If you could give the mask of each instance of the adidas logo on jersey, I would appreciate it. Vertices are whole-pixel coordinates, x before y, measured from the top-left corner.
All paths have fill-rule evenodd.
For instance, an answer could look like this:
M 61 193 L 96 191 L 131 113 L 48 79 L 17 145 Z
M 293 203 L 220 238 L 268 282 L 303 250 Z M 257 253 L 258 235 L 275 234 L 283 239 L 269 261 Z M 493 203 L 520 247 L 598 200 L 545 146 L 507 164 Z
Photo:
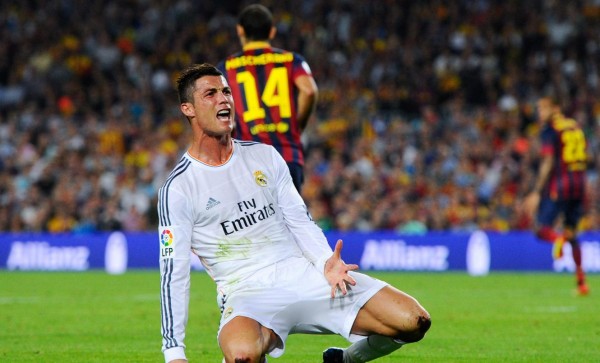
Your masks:
M 211 197 L 210 197 L 208 201 L 206 206 L 206 210 L 208 210 L 219 204 L 220 204 L 220 202 Z

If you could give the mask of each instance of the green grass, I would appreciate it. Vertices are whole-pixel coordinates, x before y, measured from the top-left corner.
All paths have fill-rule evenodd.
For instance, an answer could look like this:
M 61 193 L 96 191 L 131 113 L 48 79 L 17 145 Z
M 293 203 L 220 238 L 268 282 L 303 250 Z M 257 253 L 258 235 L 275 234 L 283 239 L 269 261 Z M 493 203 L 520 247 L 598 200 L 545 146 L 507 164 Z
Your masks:
M 588 297 L 578 297 L 573 294 L 574 277 L 569 274 L 497 273 L 484 277 L 471 277 L 461 273 L 372 273 L 417 298 L 432 314 L 433 326 L 423 341 L 406 346 L 390 356 L 382 358 L 376 362 L 600 362 L 600 275 L 588 276 L 592 292 Z M 8 272 L 0 270 L 0 362 L 161 362 L 160 343 L 159 275 L 157 271 L 139 271 L 113 277 L 102 272 L 70 273 Z M 193 273 L 190 316 L 186 341 L 191 363 L 220 362 L 221 357 L 215 335 L 219 319 L 214 284 L 205 274 Z M 336 336 L 293 335 L 288 339 L 286 353 L 279 359 L 270 358 L 270 362 L 320 362 L 320 351 L 331 345 L 346 346 L 346 340 Z

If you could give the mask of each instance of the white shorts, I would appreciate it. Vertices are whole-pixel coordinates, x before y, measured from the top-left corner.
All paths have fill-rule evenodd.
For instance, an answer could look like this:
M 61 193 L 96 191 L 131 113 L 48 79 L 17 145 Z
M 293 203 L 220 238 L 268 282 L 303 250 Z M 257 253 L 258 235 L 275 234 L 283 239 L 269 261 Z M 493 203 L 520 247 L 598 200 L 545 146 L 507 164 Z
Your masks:
M 220 295 L 218 299 L 222 313 L 219 331 L 232 319 L 237 316 L 243 316 L 255 320 L 262 325 L 273 330 L 280 337 L 280 343 L 268 354 L 276 358 L 283 354 L 287 335 L 297 333 L 320 334 L 338 334 L 353 342 L 361 337 L 349 333 L 360 309 L 374 294 L 387 285 L 385 282 L 357 272 L 349 272 L 356 281 L 356 286 L 349 286 L 348 294 L 344 296 L 338 292 L 333 300 L 330 296 L 331 288 L 321 272 L 320 274 L 311 262 L 302 257 L 287 259 L 278 263 L 267 271 L 261 271 L 243 282 L 241 286 L 227 296 Z

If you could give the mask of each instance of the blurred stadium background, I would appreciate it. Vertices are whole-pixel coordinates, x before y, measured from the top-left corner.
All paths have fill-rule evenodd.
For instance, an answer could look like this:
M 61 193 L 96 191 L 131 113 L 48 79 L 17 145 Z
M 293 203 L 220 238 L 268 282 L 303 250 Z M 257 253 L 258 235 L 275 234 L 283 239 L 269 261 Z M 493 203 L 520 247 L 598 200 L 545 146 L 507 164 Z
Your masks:
M 452 233 L 529 231 L 532 222 L 518 208 L 537 168 L 538 133 L 533 102 L 548 89 L 560 94 L 564 111 L 583 125 L 595 156 L 600 148 L 600 1 L 425 1 L 379 0 L 371 1 L 309 0 L 299 3 L 291 1 L 263 1 L 274 13 L 278 30 L 274 45 L 298 51 L 307 58 L 320 88 L 318 110 L 303 138 L 307 154 L 304 196 L 315 220 L 328 232 L 386 232 L 410 235 L 442 231 Z M 16 233 L 69 233 L 77 237 L 120 230 L 129 233 L 156 231 L 156 192 L 188 143 L 188 127 L 179 110 L 172 82 L 182 68 L 193 62 L 216 62 L 240 48 L 235 32 L 236 12 L 249 1 L 125 1 L 32 0 L 0 3 L 0 230 L 4 241 Z M 589 165 L 587 213 L 580 226 L 583 232 L 595 232 L 599 225 L 598 156 Z
M 273 45 L 301 52 L 310 64 L 321 92 L 318 110 L 303 138 L 307 154 L 304 196 L 312 214 L 330 240 L 345 239 L 344 258 L 366 270 L 404 271 L 385 277 L 422 300 L 434 316 L 434 327 L 422 343 L 402 349 L 404 361 L 599 361 L 597 296 L 573 300 L 571 273 L 574 264 L 567 257 L 553 262 L 549 245 L 538 243 L 530 231 L 532 223 L 518 208 L 536 172 L 539 143 L 533 102 L 548 89 L 560 93 L 563 110 L 583 125 L 594 157 L 589 166 L 587 213 L 580 226 L 585 269 L 589 271 L 592 293 L 600 277 L 599 181 L 600 117 L 600 0 L 541 0 L 519 1 L 473 0 L 442 1 L 378 0 L 264 0 L 274 13 L 279 33 Z M 250 1 L 136 0 L 24 0 L 0 2 L 0 318 L 7 327 L 0 332 L 0 360 L 8 362 L 81 362 L 153 362 L 160 358 L 157 275 L 152 271 L 158 266 L 156 192 L 188 144 L 188 124 L 180 115 L 173 82 L 179 71 L 192 62 L 216 62 L 240 48 L 235 32 L 236 14 Z M 221 361 L 214 336 L 218 313 L 207 276 L 193 273 L 197 289 L 192 289 L 192 322 L 189 337 L 195 361 Z M 292 337 L 284 362 L 307 362 L 329 344 L 342 344 L 330 337 Z M 14 273 L 6 270 L 80 270 L 103 269 L 115 275 L 130 269 L 151 269 L 112 277 L 102 272 Z M 465 275 L 486 275 L 491 270 L 510 270 L 481 279 Z M 392 355 L 381 362 L 396 361 Z

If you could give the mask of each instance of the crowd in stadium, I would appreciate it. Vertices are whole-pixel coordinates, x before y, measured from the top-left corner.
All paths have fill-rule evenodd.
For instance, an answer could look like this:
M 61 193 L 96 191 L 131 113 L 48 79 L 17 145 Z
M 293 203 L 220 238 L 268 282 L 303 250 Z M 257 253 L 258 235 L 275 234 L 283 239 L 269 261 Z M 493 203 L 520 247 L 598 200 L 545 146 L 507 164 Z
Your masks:
M 531 186 L 538 162 L 539 142 L 534 105 L 537 98 L 550 91 L 559 95 L 564 112 L 583 124 L 593 155 L 598 155 L 600 140 L 600 2 L 591 0 L 569 1 L 439 1 L 377 0 L 360 3 L 343 0 L 309 0 L 305 1 L 262 1 L 274 12 L 278 33 L 273 45 L 297 51 L 307 58 L 319 87 L 320 97 L 316 114 L 304 135 L 307 159 L 303 195 L 315 220 L 325 229 L 350 230 L 392 229 L 407 233 L 422 233 L 428 230 L 490 230 L 529 229 L 533 223 L 520 212 L 520 202 Z M 32 0 L 0 3 L 0 231 L 89 232 L 99 230 L 151 230 L 156 228 L 156 192 L 189 143 L 189 126 L 181 114 L 173 83 L 179 71 L 193 62 L 215 63 L 241 48 L 235 32 L 236 14 L 248 1 L 170 1 Z M 589 162 L 587 210 L 581 229 L 598 228 L 600 201 L 599 158 Z

